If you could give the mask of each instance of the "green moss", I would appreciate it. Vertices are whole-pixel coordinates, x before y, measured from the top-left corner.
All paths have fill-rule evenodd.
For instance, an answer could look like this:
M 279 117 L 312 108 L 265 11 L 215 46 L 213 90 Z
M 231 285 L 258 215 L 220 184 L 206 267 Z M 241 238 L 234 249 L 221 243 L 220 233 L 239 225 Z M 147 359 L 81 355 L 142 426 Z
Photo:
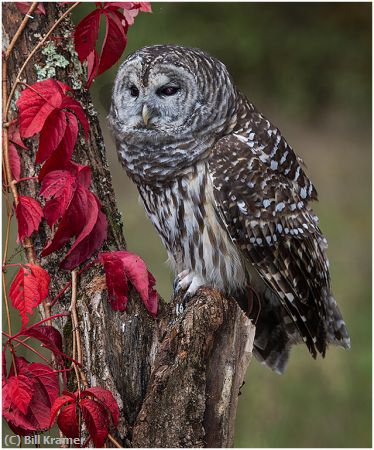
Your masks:
M 49 41 L 46 45 L 41 52 L 45 57 L 45 63 L 44 68 L 37 64 L 34 65 L 35 69 L 38 82 L 39 81 L 44 80 L 50 78 L 56 77 L 56 68 L 66 68 L 69 64 L 69 62 L 62 54 L 58 53 L 57 49 L 53 41 Z
M 78 90 L 82 89 L 82 85 L 83 85 L 81 80 L 84 74 L 84 70 L 83 66 L 80 62 L 76 51 L 74 46 L 74 42 L 68 34 L 67 44 L 66 45 L 66 50 L 70 53 L 71 57 L 71 62 L 73 65 L 73 75 L 69 77 L 70 85 L 74 90 Z M 85 80 L 86 76 L 83 77 Z

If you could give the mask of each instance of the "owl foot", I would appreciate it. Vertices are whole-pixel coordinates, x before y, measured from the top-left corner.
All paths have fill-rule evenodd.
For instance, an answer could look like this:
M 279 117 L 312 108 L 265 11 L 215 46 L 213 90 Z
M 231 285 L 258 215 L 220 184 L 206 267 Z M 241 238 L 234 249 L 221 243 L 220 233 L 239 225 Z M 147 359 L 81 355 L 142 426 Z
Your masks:
M 189 270 L 185 270 L 181 272 L 180 272 L 175 279 L 173 285 L 174 296 L 176 296 L 181 290 L 185 290 L 188 286 L 189 285 L 188 280 L 190 275 L 190 271 Z
M 178 315 L 183 313 L 190 298 L 194 296 L 199 287 L 201 287 L 204 283 L 201 277 L 195 273 L 188 270 L 185 270 L 178 274 L 175 280 L 173 285 L 174 289 L 174 295 L 177 295 L 181 291 L 186 291 L 182 299 L 182 302 L 176 305 L 176 314 Z

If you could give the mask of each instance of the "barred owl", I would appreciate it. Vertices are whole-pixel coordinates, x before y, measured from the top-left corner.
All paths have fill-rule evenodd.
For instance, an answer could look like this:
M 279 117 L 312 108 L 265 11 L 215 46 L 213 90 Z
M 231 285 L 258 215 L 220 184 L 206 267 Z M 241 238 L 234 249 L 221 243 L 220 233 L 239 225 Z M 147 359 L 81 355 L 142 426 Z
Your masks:
M 171 45 L 156 45 L 141 49 L 128 57 L 120 68 L 115 81 L 109 119 L 121 163 L 136 184 L 148 215 L 159 233 L 176 273 L 175 291 L 185 290 L 185 298 L 192 296 L 200 286 L 214 287 L 239 300 L 256 323 L 254 353 L 257 358 L 277 372 L 284 372 L 291 344 L 305 342 L 314 359 L 318 351 L 323 357 L 329 343 L 349 348 L 350 340 L 344 322 L 331 290 L 325 239 L 318 226 L 318 219 L 309 205 L 310 201 L 317 200 L 317 192 L 305 173 L 302 162 L 279 132 L 235 86 L 224 64 L 200 50 Z

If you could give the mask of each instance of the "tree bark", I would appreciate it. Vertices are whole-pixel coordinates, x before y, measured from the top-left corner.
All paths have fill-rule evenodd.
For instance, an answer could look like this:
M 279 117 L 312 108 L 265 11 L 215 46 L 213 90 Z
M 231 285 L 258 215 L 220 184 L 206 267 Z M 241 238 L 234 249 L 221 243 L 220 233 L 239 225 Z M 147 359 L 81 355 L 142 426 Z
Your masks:
M 77 308 L 83 355 L 84 372 L 91 386 L 101 386 L 110 390 L 117 400 L 121 411 L 120 426 L 111 433 L 126 447 L 227 447 L 233 444 L 234 424 L 239 391 L 251 356 L 254 333 L 254 327 L 234 300 L 224 298 L 218 291 L 206 288 L 200 289 L 183 314 L 176 316 L 174 302 L 166 303 L 160 298 L 160 308 L 157 320 L 151 319 L 135 292 L 131 292 L 127 311 L 123 313 L 113 311 L 107 301 L 107 294 L 102 267 L 93 265 L 79 277 Z M 73 157 L 76 162 L 90 165 L 93 174 L 91 188 L 100 199 L 108 220 L 108 237 L 103 250 L 118 250 L 126 247 L 105 154 L 105 149 L 99 122 L 88 92 L 83 89 L 85 76 L 72 44 L 73 25 L 69 16 L 31 61 L 21 78 L 29 84 L 44 78 L 54 77 L 72 87 L 74 97 L 82 103 L 90 123 L 91 129 L 89 142 L 79 139 Z M 55 3 L 44 3 L 46 16 L 35 15 L 29 22 L 17 43 L 8 65 L 8 93 L 16 77 L 18 70 L 30 52 L 68 6 Z M 52 234 L 44 222 L 33 240 L 37 260 L 51 274 L 51 298 L 55 296 L 70 279 L 71 273 L 59 270 L 58 265 L 64 252 L 58 252 L 40 260 L 40 252 Z M 3 3 L 3 44 L 8 45 L 23 17 L 13 3 Z M 31 153 L 22 152 L 22 177 L 36 176 L 37 170 L 34 163 L 38 140 L 28 140 Z M 66 353 L 71 352 L 71 319 L 53 321 L 63 334 Z M 52 314 L 68 310 L 71 295 L 69 289 L 52 309 Z M 34 181 L 20 186 L 20 192 L 38 198 L 39 186 Z M 12 102 L 11 119 L 17 115 Z

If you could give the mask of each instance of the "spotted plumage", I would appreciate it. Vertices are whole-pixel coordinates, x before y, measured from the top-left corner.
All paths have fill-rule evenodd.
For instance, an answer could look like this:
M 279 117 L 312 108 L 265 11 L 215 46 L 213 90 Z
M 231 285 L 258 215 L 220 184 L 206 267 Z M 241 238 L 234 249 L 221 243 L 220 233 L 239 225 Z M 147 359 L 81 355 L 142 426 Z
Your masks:
M 324 356 L 328 343 L 349 347 L 349 338 L 345 325 L 331 291 L 325 239 L 319 228 L 318 219 L 308 203 L 317 199 L 317 192 L 305 173 L 302 160 L 297 156 L 278 130 L 237 90 L 223 64 L 200 50 L 174 46 L 144 47 L 127 58 L 116 76 L 109 119 L 117 145 L 119 157 L 128 174 L 137 185 L 147 213 L 159 233 L 177 275 L 175 288 L 186 290 L 186 295 L 192 295 L 203 285 L 215 287 L 236 298 L 256 323 L 255 356 L 279 373 L 284 370 L 291 345 L 304 341 L 314 358 L 318 352 Z

